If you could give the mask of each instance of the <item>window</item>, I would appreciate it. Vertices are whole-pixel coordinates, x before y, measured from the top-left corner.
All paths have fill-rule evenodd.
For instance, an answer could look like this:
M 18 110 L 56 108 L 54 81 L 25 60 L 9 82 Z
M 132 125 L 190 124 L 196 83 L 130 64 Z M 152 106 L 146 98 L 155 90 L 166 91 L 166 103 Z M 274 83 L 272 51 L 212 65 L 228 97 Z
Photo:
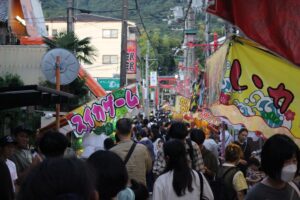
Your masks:
M 57 33 L 57 29 L 52 29 L 52 36 L 57 36 L 58 32 Z
M 118 56 L 116 55 L 103 55 L 102 60 L 103 64 L 118 64 Z
M 118 38 L 118 30 L 116 29 L 104 29 L 102 32 L 102 37 L 105 38 Z

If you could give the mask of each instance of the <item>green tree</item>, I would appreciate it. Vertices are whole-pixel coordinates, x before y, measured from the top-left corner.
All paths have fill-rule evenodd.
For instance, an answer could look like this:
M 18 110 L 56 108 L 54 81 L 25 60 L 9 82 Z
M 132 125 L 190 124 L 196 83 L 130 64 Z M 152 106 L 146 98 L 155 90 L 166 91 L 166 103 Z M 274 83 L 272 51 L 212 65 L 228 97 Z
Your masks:
M 83 62 L 87 64 L 92 64 L 96 56 L 96 52 L 95 48 L 91 45 L 90 38 L 88 37 L 80 40 L 73 32 L 61 32 L 56 36 L 52 39 L 44 37 L 44 41 L 48 47 L 49 50 L 55 48 L 63 48 L 68 50 L 74 53 L 79 62 Z M 77 107 L 87 102 L 90 99 L 87 97 L 88 89 L 85 85 L 85 81 L 78 78 L 76 78 L 73 82 L 68 85 L 61 86 L 61 90 L 71 93 L 79 97 L 71 102 L 67 105 L 62 105 L 62 110 L 68 111 Z M 48 82 L 40 83 L 43 85 L 54 88 L 54 85 Z M 54 108 L 53 104 L 51 108 L 55 109 Z
M 96 54 L 96 50 L 91 44 L 91 38 L 89 37 L 84 38 L 80 40 L 73 31 L 68 33 L 66 32 L 60 32 L 52 39 L 45 37 L 44 36 L 44 41 L 48 47 L 50 49 L 48 50 L 55 48 L 63 48 L 73 52 L 79 61 L 79 62 L 83 62 L 87 64 L 92 64 L 92 63 L 95 59 Z
M 0 77 L 0 87 L 12 87 L 23 86 L 24 84 L 19 75 L 16 74 L 12 74 L 8 73 L 4 75 L 5 76 Z
M 159 75 L 169 75 L 174 73 L 176 69 L 176 64 L 174 58 L 174 53 L 173 49 L 176 47 L 180 46 L 180 36 L 176 37 L 170 37 L 169 35 L 161 33 L 160 29 L 156 29 L 152 31 L 149 34 L 151 41 L 150 54 L 150 58 L 156 58 L 157 60 L 157 64 L 153 65 L 150 66 L 151 70 L 158 70 Z M 147 48 L 147 43 L 148 39 L 146 34 L 147 33 L 143 32 L 140 37 L 138 43 L 141 50 L 141 56 L 144 58 L 146 54 Z M 140 64 L 140 65 L 143 71 L 144 68 L 144 62 L 143 60 Z

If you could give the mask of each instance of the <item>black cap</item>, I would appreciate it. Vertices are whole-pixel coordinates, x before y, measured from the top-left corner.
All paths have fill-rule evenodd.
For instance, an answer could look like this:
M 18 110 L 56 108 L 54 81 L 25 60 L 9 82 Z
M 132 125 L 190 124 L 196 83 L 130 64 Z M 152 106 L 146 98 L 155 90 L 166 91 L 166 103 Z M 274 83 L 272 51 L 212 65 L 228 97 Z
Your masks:
M 8 144 L 16 144 L 16 143 L 15 139 L 11 136 L 9 135 L 7 135 L 3 137 L 0 139 L 0 146 L 2 147 Z

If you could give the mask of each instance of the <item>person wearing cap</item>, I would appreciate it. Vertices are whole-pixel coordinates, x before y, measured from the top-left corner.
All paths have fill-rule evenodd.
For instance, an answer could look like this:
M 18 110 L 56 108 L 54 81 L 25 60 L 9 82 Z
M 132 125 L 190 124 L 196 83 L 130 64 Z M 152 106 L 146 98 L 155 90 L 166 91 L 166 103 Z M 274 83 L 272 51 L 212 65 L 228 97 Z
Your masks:
M 33 159 L 30 150 L 28 149 L 29 145 L 29 138 L 30 130 L 24 128 L 20 126 L 13 131 L 16 142 L 16 148 L 15 152 L 11 157 L 10 159 L 15 163 L 17 171 L 18 177 L 17 184 L 19 184 L 20 185 L 23 180 L 28 172 L 29 172 L 30 168 L 41 162 L 37 157 Z
M 9 170 L 11 179 L 12 181 L 12 186 L 15 193 L 15 184 L 18 177 L 15 163 L 8 158 L 13 155 L 15 148 L 15 142 L 14 138 L 9 135 L 6 135 L 0 139 L 0 157 L 6 164 Z

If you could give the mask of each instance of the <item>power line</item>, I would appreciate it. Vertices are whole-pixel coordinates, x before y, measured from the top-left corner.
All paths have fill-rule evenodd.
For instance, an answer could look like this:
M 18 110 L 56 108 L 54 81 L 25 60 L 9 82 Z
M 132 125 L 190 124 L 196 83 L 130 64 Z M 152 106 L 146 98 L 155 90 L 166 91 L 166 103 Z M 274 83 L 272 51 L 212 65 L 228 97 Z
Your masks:
M 135 0 L 136 9 L 138 14 L 139 15 L 142 26 L 146 34 L 148 40 L 153 50 L 154 50 L 155 58 L 159 58 L 158 57 L 156 51 L 156 49 L 154 47 L 152 40 L 151 40 L 149 35 L 148 33 L 142 17 L 140 12 L 140 8 L 137 0 Z M 158 60 L 156 59 L 157 61 L 158 63 Z
M 72 7 L 73 10 L 77 10 L 81 12 L 82 13 L 88 13 L 86 14 L 95 13 L 104 13 L 111 12 L 109 13 L 114 12 L 120 12 L 123 10 L 97 10 L 99 11 L 95 10 L 89 10 L 85 9 L 77 8 Z M 135 10 L 137 9 L 128 9 L 128 11 Z
M 184 41 L 185 34 L 184 34 L 186 30 L 185 24 L 186 22 L 189 10 L 190 9 L 192 4 L 192 0 L 190 0 L 188 6 L 185 16 L 183 21 L 184 23 L 183 36 L 182 41 Z
M 187 18 L 189 10 L 190 9 L 192 4 L 192 0 L 190 0 L 189 3 L 185 16 L 183 21 L 185 22 Z

